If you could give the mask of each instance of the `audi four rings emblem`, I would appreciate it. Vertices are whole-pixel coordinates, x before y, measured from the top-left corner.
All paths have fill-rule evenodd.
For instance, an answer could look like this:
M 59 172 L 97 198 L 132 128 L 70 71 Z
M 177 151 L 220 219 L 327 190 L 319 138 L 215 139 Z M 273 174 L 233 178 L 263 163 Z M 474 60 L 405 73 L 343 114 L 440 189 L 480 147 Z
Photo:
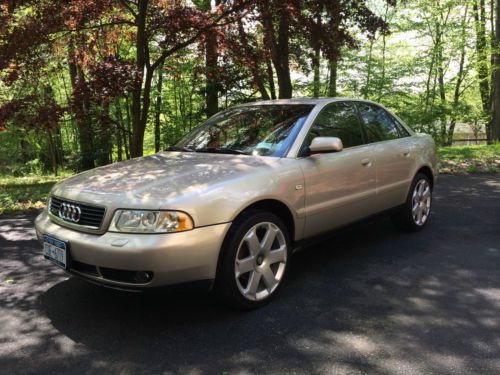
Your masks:
M 60 205 L 59 212 L 59 217 L 65 220 L 75 222 L 75 223 L 79 222 L 81 215 L 81 210 L 79 206 L 67 203 L 63 203 Z

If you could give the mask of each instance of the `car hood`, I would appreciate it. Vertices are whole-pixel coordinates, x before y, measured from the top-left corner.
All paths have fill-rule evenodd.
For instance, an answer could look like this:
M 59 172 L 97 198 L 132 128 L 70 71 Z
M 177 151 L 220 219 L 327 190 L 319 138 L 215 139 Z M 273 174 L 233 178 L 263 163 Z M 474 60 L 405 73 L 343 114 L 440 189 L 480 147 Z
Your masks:
M 211 187 L 256 171 L 265 168 L 269 168 L 280 158 L 222 154 L 200 153 L 163 152 L 153 155 L 129 160 L 94 169 L 63 180 L 54 187 L 52 194 L 64 198 L 104 204 L 110 200 L 126 197 L 129 202 L 135 201 L 160 200 L 164 201 L 183 195 L 202 193 Z

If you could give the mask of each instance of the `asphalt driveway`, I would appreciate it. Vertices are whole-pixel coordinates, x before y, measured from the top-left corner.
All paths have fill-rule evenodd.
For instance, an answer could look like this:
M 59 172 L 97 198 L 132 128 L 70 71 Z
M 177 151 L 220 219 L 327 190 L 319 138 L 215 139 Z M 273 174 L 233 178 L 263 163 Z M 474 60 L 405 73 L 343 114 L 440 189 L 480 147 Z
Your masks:
M 432 214 L 426 230 L 415 234 L 399 234 L 387 219 L 357 225 L 294 256 L 287 284 L 278 299 L 262 309 L 244 313 L 231 310 L 219 305 L 208 295 L 131 294 L 104 289 L 68 276 L 42 258 L 33 228 L 33 216 L 0 216 L 0 374 L 25 373 L 196 373 L 220 374 L 247 373 L 308 373 L 477 374 L 500 373 L 500 176 L 482 175 L 473 177 L 441 176 L 436 192 Z

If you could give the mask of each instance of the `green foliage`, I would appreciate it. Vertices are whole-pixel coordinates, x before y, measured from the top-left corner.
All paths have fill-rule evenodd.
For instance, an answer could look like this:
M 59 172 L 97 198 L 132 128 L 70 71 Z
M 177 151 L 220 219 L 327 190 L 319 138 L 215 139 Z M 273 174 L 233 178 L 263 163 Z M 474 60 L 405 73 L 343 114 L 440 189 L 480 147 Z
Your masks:
M 132 107 L 134 86 L 136 82 L 137 28 L 133 15 L 117 1 L 110 7 L 103 2 L 81 1 L 67 14 L 68 3 L 51 0 L 39 3 L 20 3 L 14 14 L 15 22 L 0 31 L 0 162 L 0 173 L 16 176 L 47 173 L 55 168 L 78 171 L 90 160 L 88 168 L 130 158 L 134 134 Z M 477 33 L 473 10 L 474 0 L 448 0 L 437 2 L 429 0 L 414 0 L 391 6 L 391 1 L 371 0 L 364 2 L 343 2 L 354 6 L 332 15 L 328 10 L 335 2 L 322 1 L 300 2 L 301 12 L 291 12 L 293 20 L 289 35 L 290 64 L 294 96 L 312 96 L 318 87 L 321 97 L 329 93 L 330 60 L 338 53 L 337 95 L 370 99 L 381 103 L 396 113 L 416 131 L 430 133 L 439 144 L 451 144 L 455 125 L 463 127 L 456 133 L 472 132 L 484 134 L 484 125 L 490 119 L 480 96 L 477 68 L 480 63 L 477 48 Z M 155 125 L 158 118 L 160 133 L 160 150 L 170 145 L 207 119 L 207 33 L 192 42 L 184 45 L 162 62 L 152 74 L 149 111 L 145 115 L 144 154 L 152 154 L 155 148 Z M 243 102 L 258 100 L 262 95 L 255 82 L 260 76 L 265 92 L 271 93 L 271 81 L 279 93 L 278 76 L 270 48 L 264 37 L 266 29 L 259 15 L 262 6 L 241 11 L 247 42 L 243 44 L 234 17 L 221 27 L 210 29 L 209 34 L 217 34 L 216 78 L 219 110 Z M 151 61 L 157 60 L 168 47 L 176 46 L 216 15 L 213 5 L 231 6 L 240 2 L 180 1 L 181 7 L 161 9 L 165 2 L 153 0 L 146 22 L 152 22 L 148 54 Z M 324 43 L 320 49 L 319 82 L 314 80 L 313 56 L 325 30 L 303 22 L 306 18 L 322 25 L 334 24 L 336 16 L 352 39 L 339 43 Z M 374 12 L 369 32 L 356 24 L 355 6 L 369 7 L 361 13 Z M 10 117 L 5 109 L 13 99 L 26 99 L 27 110 Z M 54 126 L 52 113 L 39 113 L 35 110 L 50 102 L 53 108 L 65 109 Z M 486 56 L 490 53 L 490 23 L 486 22 Z M 282 14 L 272 13 L 274 28 L 278 31 Z M 72 23 L 83 30 L 73 34 L 67 27 Z M 164 77 L 161 89 L 157 86 L 160 69 Z M 62 12 L 38 12 L 39 5 L 46 10 L 66 10 Z M 111 21 L 124 21 L 118 25 L 100 26 Z M 80 69 L 81 76 L 71 74 L 72 68 Z M 63 18 L 72 13 L 71 22 Z M 381 25 L 388 23 L 389 33 Z M 464 62 L 460 69 L 460 58 L 463 54 Z M 486 20 L 491 10 L 486 6 Z M 267 4 L 281 5 L 278 0 Z M 135 7 L 138 2 L 126 2 Z M 14 27 L 21 27 L 15 34 Z
M 12 176 L 16 177 L 20 177 L 30 175 L 43 175 L 45 171 L 44 165 L 40 161 L 39 159 L 30 160 L 24 164 L 18 164 L 9 166 L 10 171 L 9 171 Z
M 73 172 L 66 171 L 57 176 L 49 175 L 30 175 L 22 177 L 15 177 L 7 175 L 0 176 L 0 214 L 21 211 L 31 209 L 39 209 L 44 207 L 46 203 L 46 197 L 53 185 L 62 178 L 71 175 Z
M 40 137 L 40 134 L 36 132 L 27 132 L 23 130 L 15 128 L 6 132 L 0 132 L 0 175 L 6 174 L 18 177 L 28 174 L 40 174 L 47 173 L 50 169 L 50 162 L 47 157 L 47 143 L 45 137 Z
M 438 148 L 438 152 L 440 163 L 440 169 L 441 173 L 500 173 L 500 142 L 492 145 L 465 146 L 443 147 Z

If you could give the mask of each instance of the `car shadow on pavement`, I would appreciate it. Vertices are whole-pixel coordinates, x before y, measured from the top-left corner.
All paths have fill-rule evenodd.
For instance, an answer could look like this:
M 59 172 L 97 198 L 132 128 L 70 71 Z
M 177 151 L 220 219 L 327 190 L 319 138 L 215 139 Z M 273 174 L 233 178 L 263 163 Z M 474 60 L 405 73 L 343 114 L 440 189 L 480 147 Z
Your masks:
M 95 371 L 156 373 L 160 372 L 227 373 L 245 372 L 256 373 L 424 373 L 492 373 L 500 371 L 500 235 L 490 224 L 500 222 L 500 206 L 487 198 L 499 194 L 499 186 L 491 188 L 491 177 L 475 178 L 468 186 L 450 177 L 447 184 L 437 189 L 433 216 L 424 232 L 409 234 L 398 233 L 387 218 L 356 225 L 293 256 L 288 280 L 277 299 L 260 309 L 247 312 L 236 311 L 218 304 L 210 294 L 140 294 L 120 292 L 98 287 L 75 278 L 65 279 L 61 273 L 50 276 L 59 281 L 46 290 L 32 283 L 33 293 L 15 299 L 15 293 L 6 302 L 22 316 L 25 310 L 35 311 L 49 321 L 32 325 L 33 315 L 25 316 L 26 328 L 16 327 L 19 337 L 30 334 L 31 341 L 17 343 L 42 372 L 73 372 L 76 367 L 85 373 Z M 0 356 L 0 365 L 14 366 L 10 359 Z

